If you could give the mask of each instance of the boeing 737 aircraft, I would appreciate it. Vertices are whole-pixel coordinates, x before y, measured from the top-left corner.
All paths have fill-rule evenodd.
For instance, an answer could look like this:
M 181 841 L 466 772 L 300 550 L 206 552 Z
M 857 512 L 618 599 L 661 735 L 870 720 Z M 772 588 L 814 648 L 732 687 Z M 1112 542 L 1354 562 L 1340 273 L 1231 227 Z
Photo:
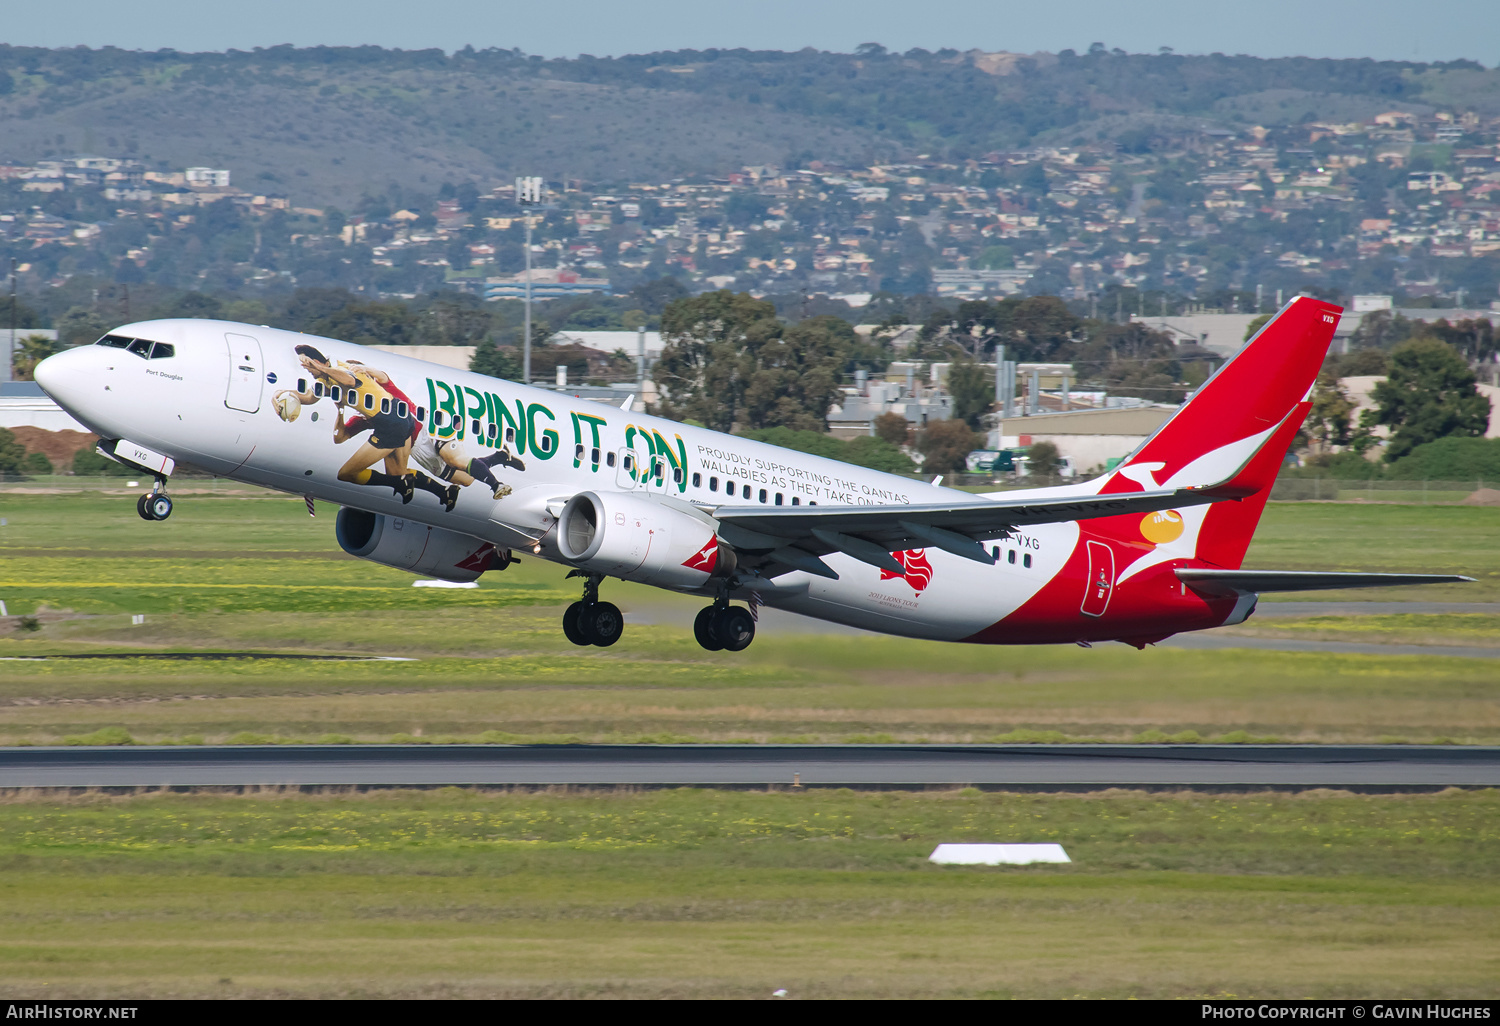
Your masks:
M 100 451 L 157 481 L 137 505 L 141 517 L 161 522 L 173 511 L 166 483 L 180 462 L 226 477 L 337 504 L 336 541 L 349 554 L 430 577 L 465 582 L 507 567 L 520 550 L 571 568 L 584 593 L 563 615 L 563 631 L 575 644 L 609 646 L 622 635 L 621 611 L 598 594 L 607 577 L 703 596 L 694 634 L 706 649 L 742 650 L 753 640 L 758 604 L 899 636 L 993 644 L 1126 642 L 1139 648 L 1180 632 L 1240 623 L 1252 613 L 1259 593 L 1471 580 L 1460 576 L 1248 570 L 1240 566 L 1283 458 L 1304 418 L 1341 309 L 1301 296 L 1291 302 L 1117 469 L 1084 483 L 976 496 L 635 412 L 337 341 L 262 326 L 190 319 L 136 322 L 41 362 L 34 377 L 57 402 L 102 439 Z

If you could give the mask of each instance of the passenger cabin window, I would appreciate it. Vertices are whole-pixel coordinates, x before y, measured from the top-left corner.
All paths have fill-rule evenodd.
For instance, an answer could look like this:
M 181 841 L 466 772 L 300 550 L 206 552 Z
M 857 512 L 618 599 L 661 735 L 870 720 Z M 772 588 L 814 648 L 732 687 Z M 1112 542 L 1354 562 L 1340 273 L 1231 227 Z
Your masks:
M 305 378 L 299 378 L 297 382 L 297 392 L 303 394 L 307 393 L 307 384 Z
M 628 472 L 633 470 L 634 461 L 632 455 L 626 454 L 623 459 L 623 469 Z
M 791 501 L 791 505 L 795 506 L 800 505 L 800 500 L 798 496 L 793 496 Z
M 1029 569 L 1032 565 L 1032 555 L 1028 553 L 1023 556 L 1023 566 Z
M 152 344 L 149 340 L 135 339 L 130 341 L 127 347 L 128 351 L 143 358 L 148 358 Z
M 481 422 L 477 419 L 471 419 L 471 433 L 478 438 L 482 438 L 483 434 Z
M 153 344 L 150 354 L 148 358 L 152 360 L 170 358 L 175 355 L 175 348 L 170 344 L 157 342 Z
M 701 487 L 701 473 L 695 471 L 692 476 L 692 486 L 696 488 Z
M 425 408 L 418 406 L 415 411 L 414 415 L 417 420 L 422 421 L 426 421 L 426 413 Z
M 404 419 L 409 416 L 410 410 L 405 401 L 399 401 L 397 404 L 397 416 Z
M 725 487 L 725 491 L 728 496 L 733 497 L 736 493 L 736 483 L 732 480 L 726 482 Z
M 366 392 L 364 396 L 364 408 L 368 411 L 373 411 L 375 404 L 375 398 L 373 394 L 374 393 Z
M 508 427 L 505 431 L 505 441 L 509 444 L 514 443 L 515 439 L 515 429 Z
M 552 439 L 550 436 L 544 435 L 541 440 L 540 446 L 539 447 L 542 452 L 550 452 L 552 448 Z
M 681 484 L 684 479 L 684 472 L 682 468 L 674 467 L 672 476 L 674 484 Z
M 1007 560 L 1009 564 L 1015 564 L 1016 560 L 1016 552 L 1013 550 L 1009 550 Z
M 390 414 L 391 410 L 391 401 L 389 397 L 383 397 L 380 402 L 381 414 Z
M 601 456 L 601 451 L 597 446 L 590 449 L 590 463 L 595 466 L 599 464 Z
M 585 446 L 580 443 L 575 446 L 575 451 L 574 460 L 581 463 L 583 461 L 585 453 Z
M 320 381 L 315 381 L 313 385 L 313 394 L 315 398 L 320 398 L 324 396 L 325 392 L 324 384 Z
M 766 503 L 768 499 L 768 494 L 766 489 L 760 489 L 759 494 L 759 502 Z
M 342 390 L 340 386 L 336 385 L 331 385 L 328 389 L 329 396 L 333 402 L 338 403 L 342 402 Z
M 492 441 L 497 438 L 498 432 L 498 426 L 492 423 L 487 426 L 487 436 Z
M 613 468 L 616 464 L 616 455 L 613 451 L 606 454 L 606 462 L 607 466 Z
M 719 482 L 716 476 L 710 476 L 708 488 L 712 492 L 717 492 L 718 490 Z
M 998 562 L 1000 558 L 1000 550 L 998 546 L 994 546 L 991 551 L 992 551 L 993 562 Z
M 434 412 L 433 418 L 434 426 L 441 427 L 445 426 L 446 420 L 446 412 L 440 410 Z
M 783 504 L 783 493 L 776 493 L 774 497 L 774 504 L 779 506 Z

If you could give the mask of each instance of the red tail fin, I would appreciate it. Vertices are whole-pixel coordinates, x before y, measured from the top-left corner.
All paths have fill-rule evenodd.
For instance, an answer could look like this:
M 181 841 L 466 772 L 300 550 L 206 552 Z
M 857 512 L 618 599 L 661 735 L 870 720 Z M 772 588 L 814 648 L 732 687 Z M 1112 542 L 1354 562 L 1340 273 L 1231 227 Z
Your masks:
M 1298 297 L 1280 311 L 1175 414 L 1105 481 L 1100 493 L 1217 483 L 1233 476 L 1226 488 L 1246 497 L 1202 508 L 1201 518 L 1189 514 L 1186 535 L 1196 535 L 1196 552 L 1183 552 L 1224 567 L 1239 567 L 1286 451 L 1310 408 L 1310 394 L 1343 309 L 1312 298 Z

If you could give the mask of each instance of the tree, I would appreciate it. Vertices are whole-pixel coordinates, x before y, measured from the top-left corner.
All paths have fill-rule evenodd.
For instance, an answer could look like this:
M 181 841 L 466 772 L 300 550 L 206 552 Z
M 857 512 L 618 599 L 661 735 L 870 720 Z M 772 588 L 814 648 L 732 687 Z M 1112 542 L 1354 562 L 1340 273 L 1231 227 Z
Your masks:
M 1243 340 L 1248 342 L 1263 326 L 1271 320 L 1272 314 L 1261 314 L 1250 321 L 1247 326 L 1243 338 Z
M 406 345 L 416 341 L 416 318 L 404 304 L 399 302 L 363 302 L 355 301 L 318 319 L 310 328 L 312 333 L 364 345 Z
M 1055 474 L 1061 466 L 1062 458 L 1058 449 L 1054 443 L 1044 441 L 1035 443 L 1027 449 L 1026 458 L 1026 463 L 1028 470 L 1031 474 L 1049 477 Z
M 39 326 L 36 312 L 19 300 L 15 300 L 15 323 L 17 328 L 33 328 Z M 9 295 L 0 297 L 0 328 L 9 329 L 11 322 L 11 313 L 12 299 Z
M 513 350 L 500 348 L 491 341 L 486 341 L 477 346 L 469 365 L 471 371 L 493 377 L 507 380 L 518 381 L 521 377 L 523 369 Z
M 665 347 L 653 373 L 661 396 L 661 414 L 678 419 L 695 419 L 716 430 L 729 431 L 736 425 L 749 428 L 782 426 L 823 431 L 827 411 L 836 396 L 845 355 L 854 338 L 851 326 L 836 317 L 817 317 L 787 328 L 776 319 L 774 305 L 745 294 L 722 291 L 674 301 L 661 315 Z
M 896 446 L 877 436 L 861 436 L 850 440 L 847 444 L 845 458 L 847 462 L 888 473 L 915 473 L 916 467 L 912 460 Z
M 838 395 L 846 352 L 856 341 L 851 325 L 838 317 L 826 316 L 807 319 L 784 329 L 778 338 L 766 338 L 748 354 L 751 360 L 744 390 L 744 422 L 753 427 L 785 426 L 805 430 L 826 431 L 826 414 Z
M 989 410 L 994 397 L 993 379 L 979 365 L 967 359 L 952 362 L 947 377 L 948 389 L 953 401 L 952 416 L 963 421 L 976 431 L 980 426 L 980 416 Z
M 25 454 L 24 448 L 20 443 L 16 442 L 13 433 L 6 429 L 0 427 L 0 477 L 21 475 L 25 472 L 23 466 Z
M 18 339 L 12 351 L 12 372 L 15 380 L 32 380 L 36 365 L 62 348 L 60 343 L 41 334 L 33 334 Z
M 1393 463 L 1419 445 L 1449 436 L 1483 436 L 1490 417 L 1490 402 L 1476 390 L 1476 377 L 1460 355 L 1440 339 L 1423 336 L 1404 342 L 1391 351 L 1389 376 L 1371 392 L 1378 409 L 1363 415 L 1394 430 L 1383 459 Z
M 637 286 L 629 295 L 637 307 L 649 314 L 661 314 L 670 303 L 688 297 L 688 291 L 681 281 L 674 277 L 664 276 Z
M 909 423 L 903 415 L 895 412 L 889 412 L 874 418 L 873 425 L 876 437 L 895 447 L 900 447 L 907 443 L 909 435 Z
M 116 461 L 102 455 L 90 448 L 84 446 L 75 453 L 71 468 L 73 474 L 79 476 L 126 476 L 132 471 Z
M 1344 391 L 1337 378 L 1326 372 L 1318 377 L 1314 389 L 1311 409 L 1304 427 L 1312 439 L 1318 455 L 1328 455 L 1337 447 L 1348 446 L 1351 441 L 1352 416 L 1355 406 Z
M 67 311 L 57 322 L 58 338 L 64 347 L 91 344 L 108 331 L 109 326 L 97 312 L 85 307 L 75 307 Z
M 918 434 L 917 449 L 924 457 L 922 468 L 923 474 L 940 474 L 961 473 L 966 470 L 968 454 L 981 446 L 983 440 L 961 420 L 950 419 L 931 422 Z

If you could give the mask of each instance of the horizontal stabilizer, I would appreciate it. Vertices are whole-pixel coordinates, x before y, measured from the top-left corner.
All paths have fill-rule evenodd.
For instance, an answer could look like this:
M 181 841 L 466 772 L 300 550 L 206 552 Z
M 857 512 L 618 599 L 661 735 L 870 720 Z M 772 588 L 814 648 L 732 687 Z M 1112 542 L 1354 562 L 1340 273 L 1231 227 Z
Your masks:
M 1204 590 L 1215 590 L 1231 592 L 1287 592 L 1469 582 L 1474 578 L 1458 575 L 1380 573 L 1350 573 L 1303 571 L 1273 571 L 1214 569 L 1177 569 L 1176 576 L 1186 584 Z

